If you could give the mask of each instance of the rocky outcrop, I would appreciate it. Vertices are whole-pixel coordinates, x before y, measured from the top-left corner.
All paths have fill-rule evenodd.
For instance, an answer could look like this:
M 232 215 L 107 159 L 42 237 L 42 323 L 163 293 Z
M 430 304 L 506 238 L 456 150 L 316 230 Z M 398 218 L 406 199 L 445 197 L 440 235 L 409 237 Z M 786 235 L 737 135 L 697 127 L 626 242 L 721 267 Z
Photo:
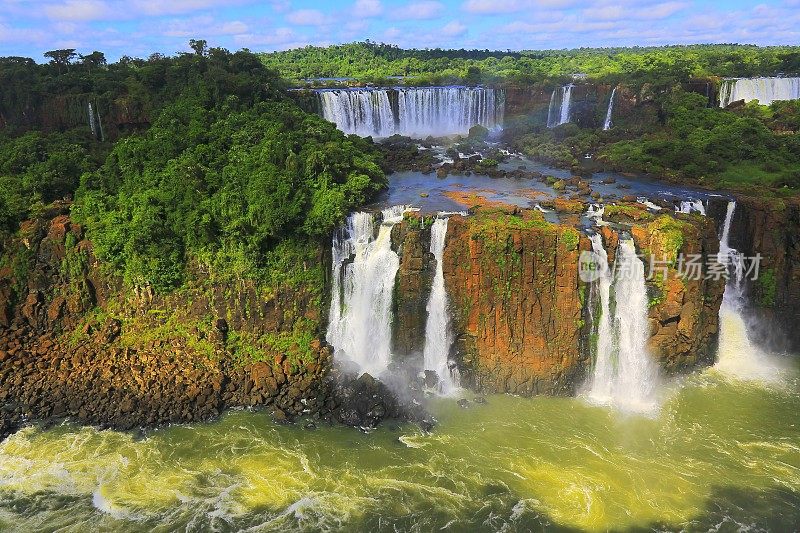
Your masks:
M 536 210 L 498 210 L 486 209 L 477 211 L 468 217 L 454 216 L 450 219 L 443 262 L 445 282 L 452 304 L 457 351 L 466 380 L 478 390 L 522 394 L 571 394 L 583 378 L 587 362 L 581 350 L 581 332 L 584 326 L 581 283 L 578 277 L 579 247 L 588 248 L 588 243 L 572 227 L 548 224 Z
M 25 421 L 70 418 L 80 422 L 123 429 L 211 419 L 230 407 L 268 407 L 279 421 L 302 416 L 371 428 L 386 416 L 405 417 L 407 412 L 386 388 L 331 375 L 331 349 L 320 339 L 320 299 L 315 292 L 301 286 L 266 290 L 246 281 L 215 286 L 198 273 L 184 289 L 164 296 L 143 288 L 124 291 L 120 280 L 106 272 L 93 255 L 91 243 L 84 239 L 83 230 L 68 217 L 69 204 L 55 204 L 40 218 L 23 224 L 19 238 L 10 243 L 7 265 L 0 273 L 0 411 L 0 438 Z
M 666 214 L 656 216 L 631 204 L 619 211 L 611 211 L 608 219 L 613 220 L 630 219 L 631 213 L 640 220 L 631 226 L 629 231 L 644 262 L 648 289 L 651 336 L 648 346 L 650 353 L 659 360 L 660 365 L 668 374 L 700 365 L 712 365 L 716 354 L 719 323 L 719 312 L 725 285 L 725 278 L 712 272 L 719 246 L 714 220 L 700 215 Z M 619 240 L 618 232 L 605 228 L 601 233 L 611 261 L 615 255 Z
M 394 307 L 393 352 L 396 357 L 406 357 L 413 354 L 419 354 L 423 352 L 427 314 L 426 310 L 435 264 L 435 260 L 430 252 L 430 217 L 427 222 L 423 217 L 415 213 L 408 213 L 403 224 L 395 225 L 392 232 L 392 243 L 400 258 L 400 266 L 396 279 L 395 292 L 393 300 Z

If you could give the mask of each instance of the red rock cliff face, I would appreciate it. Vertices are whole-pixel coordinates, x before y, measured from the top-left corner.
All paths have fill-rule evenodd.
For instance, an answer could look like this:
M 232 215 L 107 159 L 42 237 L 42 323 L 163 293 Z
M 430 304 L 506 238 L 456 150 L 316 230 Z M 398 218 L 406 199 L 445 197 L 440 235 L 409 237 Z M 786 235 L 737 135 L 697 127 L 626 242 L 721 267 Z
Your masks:
M 478 390 L 524 394 L 570 394 L 582 380 L 586 365 L 580 346 L 582 328 L 582 290 L 578 275 L 579 244 L 586 249 L 588 241 L 579 238 L 576 229 L 546 224 L 535 211 L 490 212 L 469 217 L 453 216 L 449 223 L 443 265 L 446 286 L 451 300 L 457 344 L 468 380 Z
M 334 399 L 324 390 L 331 350 L 318 340 L 292 337 L 297 323 L 317 323 L 320 317 L 318 300 L 309 291 L 288 289 L 267 293 L 245 282 L 221 286 L 207 286 L 200 277 L 183 291 L 161 297 L 146 290 L 122 291 L 119 279 L 104 273 L 80 227 L 70 221 L 67 204 L 56 206 L 42 218 L 22 224 L 21 237 L 11 243 L 11 264 L 0 271 L 0 402 L 9 408 L 0 412 L 0 439 L 24 419 L 71 416 L 81 422 L 122 428 L 206 419 L 217 416 L 223 409 L 236 406 L 272 406 L 280 416 L 335 410 Z M 288 340 L 299 338 L 310 345 L 303 346 L 287 345 Z M 263 355 L 252 357 L 254 349 Z

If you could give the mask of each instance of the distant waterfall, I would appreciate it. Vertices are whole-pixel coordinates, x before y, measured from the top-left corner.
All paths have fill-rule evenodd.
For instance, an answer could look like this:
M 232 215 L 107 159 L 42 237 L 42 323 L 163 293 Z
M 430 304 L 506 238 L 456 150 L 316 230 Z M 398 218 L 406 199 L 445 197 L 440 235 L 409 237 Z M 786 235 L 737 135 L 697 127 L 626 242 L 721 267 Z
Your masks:
M 628 411 L 643 412 L 652 411 L 656 406 L 656 389 L 658 382 L 658 369 L 648 352 L 647 345 L 649 337 L 648 302 L 643 263 L 637 256 L 633 240 L 621 241 L 618 250 L 616 272 L 613 281 L 614 315 L 613 326 L 611 320 L 612 275 L 603 268 L 603 259 L 607 256 L 598 235 L 592 238 L 592 245 L 601 268 L 598 284 L 601 313 L 596 326 L 597 344 L 594 367 L 587 395 L 591 401 L 602 404 L 612 405 Z
M 765 353 L 750 341 L 744 316 L 745 297 L 744 288 L 745 265 L 743 256 L 735 249 L 730 246 L 730 231 L 736 204 L 733 200 L 728 205 L 720 242 L 718 262 L 728 265 L 729 276 L 720 310 L 720 335 L 717 361 L 713 368 L 727 375 L 740 379 L 770 382 L 777 380 L 781 371 L 780 361 Z
M 574 84 L 570 84 L 556 89 L 552 92 L 548 114 L 547 128 L 552 128 L 570 121 L 571 94 Z
M 326 338 L 335 349 L 335 356 L 358 363 L 360 370 L 376 376 L 388 368 L 391 359 L 391 314 L 395 277 L 399 267 L 399 257 L 391 248 L 391 232 L 393 225 L 401 221 L 405 207 L 394 207 L 383 211 L 381 223 L 376 237 L 374 215 L 358 211 L 349 217 L 345 226 L 334 237 L 332 249 L 333 265 L 333 279 L 329 326 Z
M 443 267 L 442 263 L 448 222 L 447 217 L 440 217 L 435 220 L 431 228 L 431 239 L 430 250 L 437 262 L 436 269 L 427 306 L 427 317 L 424 352 L 424 369 L 435 371 L 439 379 L 438 384 L 439 391 L 443 394 L 447 394 L 459 387 L 459 377 L 455 368 L 451 368 L 448 359 L 453 340 L 453 336 L 448 306 L 448 299 L 444 283 Z
M 504 91 L 500 89 L 454 86 L 450 87 L 429 87 L 374 89 L 323 89 L 318 91 L 323 118 L 336 124 L 338 128 L 346 133 L 363 136 L 386 137 L 396 134 L 417 137 L 466 134 L 472 126 L 477 125 L 494 128 L 502 125 L 505 105 Z
M 88 106 L 88 112 L 89 124 L 91 132 L 93 137 L 97 138 L 97 128 L 96 117 L 94 112 L 93 107 L 91 102 L 89 102 L 87 108 Z
M 761 105 L 769 105 L 775 101 L 800 99 L 800 77 L 787 78 L 779 77 L 762 77 L 760 78 L 735 78 L 723 80 L 720 91 L 720 107 L 725 107 L 734 102 L 741 100 L 747 101 L 758 100 Z
M 370 136 L 385 137 L 393 134 L 396 129 L 395 120 L 387 92 L 382 90 L 346 90 L 321 90 L 319 94 L 323 116 L 327 120 L 336 124 L 338 128 L 346 133 L 362 136 Z
M 608 131 L 612 126 L 612 116 L 615 94 L 618 87 L 614 87 L 611 94 L 603 127 L 603 131 Z

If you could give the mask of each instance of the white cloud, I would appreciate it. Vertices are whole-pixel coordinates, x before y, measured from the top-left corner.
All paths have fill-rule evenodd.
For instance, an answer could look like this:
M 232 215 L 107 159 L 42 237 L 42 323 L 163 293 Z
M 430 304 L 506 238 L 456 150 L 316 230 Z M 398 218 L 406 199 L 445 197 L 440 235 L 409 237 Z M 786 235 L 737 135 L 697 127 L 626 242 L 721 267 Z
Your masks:
M 404 6 L 399 6 L 396 10 L 392 12 L 392 18 L 400 20 L 405 20 L 414 19 L 419 20 L 437 18 L 444 10 L 445 6 L 441 2 L 435 1 L 426 1 L 411 2 Z
M 512 13 L 520 11 L 528 7 L 525 2 L 518 0 L 467 0 L 461 7 L 468 12 L 480 14 L 497 14 Z
M 219 21 L 214 17 L 207 15 L 198 17 L 174 19 L 155 25 L 159 28 L 158 32 L 166 36 L 183 38 L 200 36 L 203 37 L 244 34 L 249 31 L 248 25 L 241 21 Z
M 172 15 L 180 14 L 209 9 L 226 7 L 248 3 L 246 0 L 232 0 L 227 1 L 223 0 L 131 0 L 130 7 L 137 11 L 149 16 Z
M 294 24 L 302 26 L 318 26 L 323 25 L 329 22 L 326 16 L 321 11 L 313 9 L 304 9 L 291 12 L 285 15 L 286 20 Z
M 402 34 L 401 30 L 395 27 L 391 27 L 384 30 L 383 37 L 387 40 L 394 40 L 401 36 Z
M 644 7 L 625 7 L 618 5 L 609 5 L 586 8 L 581 12 L 588 20 L 656 20 L 669 17 L 688 7 L 687 3 L 675 1 L 670 1 L 656 4 Z
M 462 35 L 467 31 L 467 26 L 456 20 L 453 20 L 441 28 L 441 34 L 448 36 L 454 37 Z
M 66 1 L 43 6 L 43 11 L 47 17 L 61 21 L 68 20 L 88 21 L 93 20 L 101 20 L 115 17 L 114 12 L 108 4 L 101 0 L 66 0 Z
M 353 7 L 353 12 L 354 16 L 362 18 L 376 17 L 383 12 L 383 7 L 380 0 L 356 0 L 356 1 Z

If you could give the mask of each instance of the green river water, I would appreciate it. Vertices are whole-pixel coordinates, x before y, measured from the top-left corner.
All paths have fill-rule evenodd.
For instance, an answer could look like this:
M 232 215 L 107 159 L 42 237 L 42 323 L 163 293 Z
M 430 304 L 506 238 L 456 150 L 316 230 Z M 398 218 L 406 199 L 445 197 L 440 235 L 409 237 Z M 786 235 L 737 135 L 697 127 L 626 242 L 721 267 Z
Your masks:
M 656 418 L 629 416 L 573 398 L 490 396 L 485 404 L 462 409 L 453 400 L 439 399 L 430 406 L 440 423 L 430 435 L 411 425 L 387 426 L 367 434 L 345 427 L 325 427 L 313 430 L 274 424 L 265 412 L 231 412 L 215 423 L 165 428 L 139 438 L 127 433 L 63 425 L 45 430 L 27 427 L 0 444 L 0 530 L 37 531 L 307 530 L 386 531 L 493 531 L 686 529 L 691 530 L 796 530 L 800 525 L 800 399 L 796 369 L 769 385 L 738 381 L 710 369 L 666 386 L 664 402 Z

